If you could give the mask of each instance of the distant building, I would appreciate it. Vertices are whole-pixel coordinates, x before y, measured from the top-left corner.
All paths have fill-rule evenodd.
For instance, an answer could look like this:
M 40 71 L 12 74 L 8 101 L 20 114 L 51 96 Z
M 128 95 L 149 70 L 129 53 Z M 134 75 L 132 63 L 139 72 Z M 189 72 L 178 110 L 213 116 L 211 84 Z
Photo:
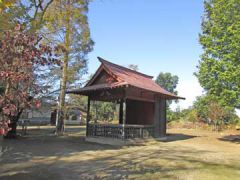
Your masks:
M 20 118 L 19 123 L 26 121 L 30 123 L 32 125 L 48 125 L 46 124 L 56 125 L 57 111 L 57 107 L 56 103 L 52 102 L 48 102 L 44 101 L 41 106 L 40 108 L 36 108 L 28 109 L 24 110 Z M 79 125 L 84 122 L 82 122 L 82 112 L 83 110 L 77 107 L 67 106 L 67 111 L 65 123 L 67 125 Z
M 85 121 L 84 120 L 82 115 L 82 111 L 79 108 L 75 107 L 68 107 L 65 123 L 67 125 L 77 125 L 84 124 Z M 50 117 L 51 121 L 50 119 L 52 125 L 55 125 L 56 123 L 57 113 L 57 109 L 54 109 L 51 113 L 51 119 Z
M 36 108 L 28 109 L 24 110 L 19 120 L 21 123 L 21 121 L 25 121 L 27 120 L 32 125 L 45 125 L 50 124 L 51 115 L 52 111 L 52 107 L 53 105 L 49 103 L 44 103 L 40 108 Z
M 82 120 L 82 113 L 79 109 L 75 107 L 75 108 L 68 109 L 67 116 L 65 123 L 67 125 L 79 125 L 83 123 Z

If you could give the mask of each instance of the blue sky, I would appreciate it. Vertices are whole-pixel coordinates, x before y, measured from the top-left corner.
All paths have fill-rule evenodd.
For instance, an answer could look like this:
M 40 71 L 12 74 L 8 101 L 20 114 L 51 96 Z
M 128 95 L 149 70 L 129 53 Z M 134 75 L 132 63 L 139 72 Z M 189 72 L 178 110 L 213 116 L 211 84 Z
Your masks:
M 156 77 L 161 72 L 169 72 L 179 76 L 179 83 L 178 88 L 179 94 L 187 99 L 179 103 L 180 108 L 186 108 L 191 105 L 195 97 L 202 94 L 202 90 L 197 80 L 193 75 L 196 69 L 201 51 L 201 47 L 198 41 L 198 35 L 201 31 L 201 17 L 203 14 L 203 0 L 95 0 L 90 4 L 89 13 L 89 22 L 91 30 L 91 36 L 95 42 L 94 51 L 89 54 L 89 73 L 94 73 L 97 68 L 100 64 L 97 59 L 97 55 L 120 65 L 137 64 L 139 67 L 139 71 Z

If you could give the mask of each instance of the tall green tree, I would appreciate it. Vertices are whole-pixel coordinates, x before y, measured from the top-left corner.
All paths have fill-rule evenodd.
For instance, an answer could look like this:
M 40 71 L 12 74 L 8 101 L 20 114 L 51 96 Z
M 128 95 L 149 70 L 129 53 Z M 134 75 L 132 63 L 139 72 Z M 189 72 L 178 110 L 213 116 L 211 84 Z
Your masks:
M 177 95 L 179 93 L 176 90 L 176 89 L 179 79 L 177 75 L 172 75 L 172 74 L 168 72 L 166 73 L 160 72 L 155 82 L 162 87 L 168 91 Z
M 90 37 L 90 32 L 87 15 L 88 9 L 89 0 L 76 0 L 72 1 L 68 0 L 55 0 L 51 5 L 46 13 L 43 18 L 45 23 L 43 30 L 48 32 L 46 39 L 54 43 L 62 46 L 65 50 L 62 55 L 62 68 L 55 71 L 56 72 L 61 72 L 60 75 L 61 80 L 60 83 L 59 109 L 58 118 L 57 129 L 57 133 L 62 133 L 64 130 L 64 119 L 65 97 L 65 93 L 67 89 L 67 85 L 69 86 L 77 80 L 80 80 L 82 75 L 86 73 L 87 67 L 87 55 L 91 50 L 92 52 L 93 42 Z
M 204 4 L 205 10 L 202 23 L 202 31 L 199 40 L 203 48 L 203 53 L 201 57 L 196 75 L 201 85 L 208 93 L 217 97 L 222 105 L 231 107 L 240 108 L 240 59 L 239 61 L 240 53 L 240 0 L 205 0 Z
M 166 90 L 172 93 L 177 95 L 178 93 L 176 89 L 179 79 L 177 75 L 172 75 L 172 74 L 168 72 L 166 73 L 160 72 L 155 81 L 155 82 Z M 168 101 L 167 106 L 169 107 L 172 102 L 173 101 Z

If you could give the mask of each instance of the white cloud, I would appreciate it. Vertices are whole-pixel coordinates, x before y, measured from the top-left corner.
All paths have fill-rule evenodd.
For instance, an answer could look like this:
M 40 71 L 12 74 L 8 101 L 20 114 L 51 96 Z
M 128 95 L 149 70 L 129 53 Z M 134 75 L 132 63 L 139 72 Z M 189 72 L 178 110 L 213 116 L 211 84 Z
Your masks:
M 171 105 L 171 109 L 175 110 L 179 105 L 180 109 L 185 109 L 192 105 L 194 101 L 195 101 L 197 96 L 199 96 L 203 94 L 203 90 L 202 88 L 196 79 L 194 78 L 193 80 L 189 81 L 184 80 L 186 81 L 179 82 L 178 86 L 177 87 L 178 95 L 187 99 L 185 100 L 179 100 L 178 104 L 174 103 Z
M 239 117 L 240 117 L 240 110 L 238 109 L 236 109 L 236 112 Z
M 181 111 L 183 109 L 189 108 L 187 107 L 192 106 L 193 102 L 195 101 L 197 96 L 199 96 L 203 94 L 203 89 L 200 85 L 197 80 L 193 80 L 191 81 L 185 81 L 179 82 L 178 86 L 177 87 L 178 95 L 187 99 L 185 100 L 178 100 L 180 101 L 176 104 L 177 103 L 172 103 L 171 108 L 173 110 L 174 110 L 178 107 L 180 107 Z M 240 117 L 240 110 L 238 109 L 236 109 L 236 112 L 239 117 Z

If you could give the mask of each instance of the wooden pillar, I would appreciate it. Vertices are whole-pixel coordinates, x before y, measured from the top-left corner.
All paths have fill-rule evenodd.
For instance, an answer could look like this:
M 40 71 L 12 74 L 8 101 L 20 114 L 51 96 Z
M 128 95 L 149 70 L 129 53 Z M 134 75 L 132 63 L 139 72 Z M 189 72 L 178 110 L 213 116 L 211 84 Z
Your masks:
M 123 100 L 120 101 L 119 112 L 119 124 L 122 124 L 123 122 Z
M 89 128 L 88 130 L 90 119 L 90 108 L 91 102 L 90 104 L 91 100 L 89 96 L 88 97 L 87 110 L 87 115 L 86 122 L 87 120 L 86 125 L 87 125 L 86 130 L 86 136 L 88 136 L 88 134 Z
M 155 100 L 155 112 L 154 125 L 155 129 L 154 131 L 155 137 L 162 137 L 166 136 L 166 99 L 157 97 Z
M 154 117 L 154 134 L 155 138 L 160 137 L 160 100 L 159 98 L 155 98 L 155 107 L 154 114 L 155 112 Z
M 123 114 L 122 118 L 123 116 L 122 130 L 122 138 L 125 139 L 126 137 L 125 127 L 126 123 L 126 112 L 127 108 L 125 107 L 127 107 L 127 103 L 126 99 L 124 99 L 123 106 L 122 110 L 123 108 Z
M 128 100 L 124 99 L 123 106 L 123 124 L 126 124 L 127 120 L 127 117 L 126 119 L 127 115 L 127 101 Z
M 166 99 L 160 99 L 160 137 L 164 137 L 166 136 L 167 122 L 166 112 L 167 108 L 166 103 Z

